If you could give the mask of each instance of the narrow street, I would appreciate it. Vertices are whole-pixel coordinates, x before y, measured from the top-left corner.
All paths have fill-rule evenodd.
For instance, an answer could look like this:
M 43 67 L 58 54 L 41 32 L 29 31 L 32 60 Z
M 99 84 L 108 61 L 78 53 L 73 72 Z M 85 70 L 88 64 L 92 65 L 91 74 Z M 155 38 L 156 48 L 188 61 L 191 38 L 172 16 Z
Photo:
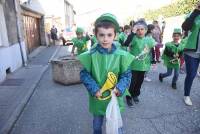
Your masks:
M 171 87 L 171 78 L 166 78 L 162 84 L 158 80 L 158 72 L 165 72 L 165 68 L 160 63 L 156 70 L 150 72 L 149 75 L 153 82 L 144 82 L 142 89 L 142 93 L 140 97 L 140 103 L 134 105 L 134 108 L 127 108 L 123 114 L 123 120 L 125 132 L 127 134 L 200 134 L 200 93 L 198 87 L 198 85 L 200 78 L 196 78 L 193 85 L 191 97 L 194 104 L 194 106 L 190 107 L 186 106 L 183 101 L 183 86 L 185 74 L 181 74 L 177 85 L 178 89 L 174 91 Z M 64 86 L 53 82 L 51 70 L 51 66 L 48 66 L 47 72 L 45 72 L 35 90 L 33 95 L 24 109 L 20 117 L 14 126 L 11 133 L 14 134 L 88 134 L 92 133 L 92 116 L 88 110 L 88 102 L 87 91 L 83 85 Z M 67 47 L 63 47 L 57 53 L 57 57 L 65 55 L 67 51 Z M 45 61 L 46 56 L 41 56 L 39 61 Z
M 101 129 L 103 119 L 101 115 L 107 107 L 108 100 L 104 101 L 111 92 L 106 92 L 116 86 L 115 91 L 116 96 L 121 95 L 127 86 L 131 86 L 130 91 L 133 99 L 133 103 L 127 97 L 128 105 L 126 103 L 126 98 L 124 98 L 125 106 L 125 110 L 122 114 L 123 126 L 121 130 L 121 119 L 119 124 L 112 133 L 127 134 L 200 134 L 200 25 L 200 0 L 156 0 L 152 1 L 144 0 L 102 0 L 98 1 L 90 0 L 53 0 L 49 1 L 45 0 L 0 0 L 0 120 L 0 134 L 103 134 L 112 134 L 106 130 L 106 120 L 104 117 L 103 129 Z M 86 85 L 90 93 L 100 99 L 90 98 L 90 109 L 95 116 L 89 112 L 89 101 L 88 92 L 84 85 Z M 119 114 L 119 109 L 117 114 L 110 114 L 112 119 L 111 124 L 116 121 Z M 81 84 L 79 73 L 82 68 L 86 69 L 81 72 Z M 76 55 L 79 55 L 79 61 L 74 59 Z M 61 83 L 69 83 L 74 83 L 67 86 Z M 124 100 L 119 97 L 119 104 Z M 172 77 L 165 77 L 172 73 Z M 109 111 L 116 111 L 117 104 L 114 110 Z M 126 52 L 117 49 L 124 49 Z M 115 119 L 112 115 L 118 116 Z M 86 53 L 91 49 L 91 53 Z M 144 79 L 145 74 L 148 78 Z
M 7 76 L 7 78 L 4 82 L 0 84 L 0 133 L 5 133 L 9 132 L 12 127 L 13 123 L 18 119 L 18 117 L 29 100 L 37 85 L 41 78 L 41 77 L 47 69 L 49 63 L 49 59 L 55 54 L 56 50 L 59 50 L 59 46 L 54 46 L 50 47 L 40 47 L 37 52 L 38 53 L 34 53 L 30 56 L 28 65 L 17 70 L 13 73 Z

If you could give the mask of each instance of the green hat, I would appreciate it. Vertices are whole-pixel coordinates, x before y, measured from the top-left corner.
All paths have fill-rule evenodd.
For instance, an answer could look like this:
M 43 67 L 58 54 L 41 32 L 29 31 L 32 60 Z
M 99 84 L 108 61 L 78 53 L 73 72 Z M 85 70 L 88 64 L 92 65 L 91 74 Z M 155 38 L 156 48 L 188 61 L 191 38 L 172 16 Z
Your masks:
M 181 34 L 182 33 L 180 28 L 175 28 L 173 32 L 175 34 Z
M 105 21 L 109 21 L 114 24 L 115 27 L 117 32 L 119 31 L 119 23 L 117 21 L 116 15 L 115 17 L 114 15 L 109 13 L 104 13 L 106 14 L 102 14 L 99 18 L 97 18 L 95 22 L 95 26 L 100 22 Z
M 80 27 L 77 27 L 76 32 L 77 33 L 83 33 L 84 31 L 84 29 Z

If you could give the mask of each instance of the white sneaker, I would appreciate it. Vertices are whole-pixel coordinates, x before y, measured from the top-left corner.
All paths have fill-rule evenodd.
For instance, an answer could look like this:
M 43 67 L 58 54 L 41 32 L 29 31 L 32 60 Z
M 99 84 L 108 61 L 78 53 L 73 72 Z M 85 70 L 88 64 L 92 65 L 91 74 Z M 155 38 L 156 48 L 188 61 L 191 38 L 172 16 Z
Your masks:
M 197 72 L 197 76 L 200 77 L 200 72 Z
M 145 77 L 144 80 L 148 82 L 151 82 L 151 79 L 147 77 Z
M 184 101 L 186 105 L 191 106 L 192 106 L 192 102 L 189 96 L 184 96 Z

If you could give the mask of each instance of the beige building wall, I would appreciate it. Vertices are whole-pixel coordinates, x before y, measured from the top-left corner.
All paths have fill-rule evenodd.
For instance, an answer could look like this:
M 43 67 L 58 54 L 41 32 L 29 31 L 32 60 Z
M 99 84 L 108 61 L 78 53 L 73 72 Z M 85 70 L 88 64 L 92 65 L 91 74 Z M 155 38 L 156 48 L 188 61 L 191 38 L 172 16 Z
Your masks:
M 21 38 L 21 42 L 19 45 L 19 42 L 18 37 L 16 16 L 15 9 L 13 6 L 15 5 L 13 0 L 7 0 L 3 2 L 2 3 L 2 0 L 0 2 L 0 30 L 1 28 L 0 37 L 0 78 L 0 82 L 1 82 L 5 79 L 7 74 L 13 72 L 22 66 L 22 53 L 24 57 L 25 57 L 26 57 L 25 44 L 23 40 L 23 38 Z M 22 52 L 21 53 L 20 45 L 21 43 L 22 50 Z M 25 62 L 27 59 L 25 58 Z M 18 5 L 17 5 L 18 7 L 20 6 Z

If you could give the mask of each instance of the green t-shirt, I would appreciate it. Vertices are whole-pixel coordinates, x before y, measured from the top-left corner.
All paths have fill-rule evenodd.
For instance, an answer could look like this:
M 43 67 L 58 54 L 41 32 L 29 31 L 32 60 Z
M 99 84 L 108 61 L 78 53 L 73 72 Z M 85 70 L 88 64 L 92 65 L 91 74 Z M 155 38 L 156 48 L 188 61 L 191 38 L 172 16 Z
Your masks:
M 155 46 L 155 40 L 151 37 L 145 37 L 141 38 L 137 36 L 134 36 L 134 37 L 130 45 L 130 52 L 133 56 L 137 56 L 141 54 L 143 52 L 144 48 L 148 48 L 149 52 L 145 55 L 143 60 L 139 60 L 137 59 L 133 60 L 132 64 L 131 65 L 131 69 L 137 71 L 146 71 L 150 70 L 151 63 L 150 50 L 152 48 Z
M 73 37 L 72 41 L 75 47 L 77 47 L 77 51 L 78 55 L 79 55 L 84 52 L 88 50 L 87 45 L 87 41 L 90 39 L 87 37 L 83 37 L 82 39 L 74 38 Z
M 177 59 L 173 57 L 168 56 L 167 54 L 163 53 L 162 58 L 164 61 L 164 65 L 169 68 L 173 68 L 178 69 L 180 66 L 180 58 Z M 169 42 L 165 44 L 165 49 L 166 49 L 172 53 L 177 54 L 181 54 L 179 53 L 183 52 L 184 46 L 185 45 L 184 41 L 180 42 L 182 43 L 176 44 L 173 42 Z

